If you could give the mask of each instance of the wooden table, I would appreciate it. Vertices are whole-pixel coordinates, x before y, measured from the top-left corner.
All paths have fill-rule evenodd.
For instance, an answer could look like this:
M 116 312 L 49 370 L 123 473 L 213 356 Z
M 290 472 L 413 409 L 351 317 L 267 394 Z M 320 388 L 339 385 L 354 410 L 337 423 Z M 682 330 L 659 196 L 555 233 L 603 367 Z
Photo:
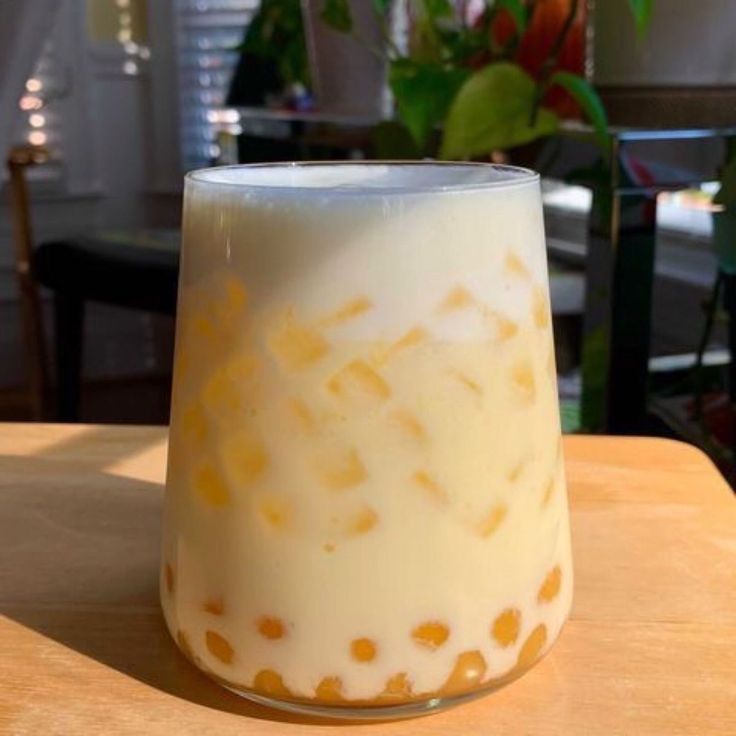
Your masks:
M 0 652 L 0 734 L 162 734 L 335 735 L 339 730 L 327 722 L 306 721 L 250 704 L 210 683 L 180 656 L 165 632 L 157 601 L 159 515 L 166 446 L 164 429 L 0 424 Z M 577 587 L 573 616 L 551 654 L 525 677 L 494 695 L 424 719 L 368 725 L 342 725 L 340 734 L 487 736 L 494 734 L 611 735 L 736 735 L 736 500 L 707 458 L 691 446 L 658 439 L 568 437 L 565 444 L 571 496 Z

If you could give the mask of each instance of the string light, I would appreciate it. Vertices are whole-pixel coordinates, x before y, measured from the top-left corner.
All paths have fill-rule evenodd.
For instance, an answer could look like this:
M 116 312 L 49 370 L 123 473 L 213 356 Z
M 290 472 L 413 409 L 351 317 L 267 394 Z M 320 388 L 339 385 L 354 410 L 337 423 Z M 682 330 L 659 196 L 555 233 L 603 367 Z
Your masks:
M 21 110 L 26 111 L 36 110 L 40 109 L 43 105 L 43 101 L 39 97 L 32 95 L 24 95 L 19 102 L 19 106 Z
M 207 111 L 207 119 L 210 124 L 235 124 L 239 123 L 241 118 L 239 112 L 233 109 L 215 109 Z
M 133 15 L 131 5 L 131 0 L 114 0 L 118 10 L 118 28 L 116 37 L 123 49 L 125 56 L 122 66 L 124 74 L 134 76 L 140 73 L 140 61 L 146 61 L 150 59 L 150 49 L 146 46 L 133 41 Z
M 37 77 L 31 77 L 26 81 L 25 88 L 30 94 L 24 94 L 20 99 L 18 103 L 20 109 L 25 112 L 29 113 L 27 120 L 30 127 L 26 136 L 28 143 L 35 146 L 41 146 L 47 143 L 48 139 L 48 134 L 44 131 L 47 121 L 46 115 L 34 112 L 43 108 L 45 103 L 44 99 L 36 93 L 40 93 L 44 86 L 42 80 Z

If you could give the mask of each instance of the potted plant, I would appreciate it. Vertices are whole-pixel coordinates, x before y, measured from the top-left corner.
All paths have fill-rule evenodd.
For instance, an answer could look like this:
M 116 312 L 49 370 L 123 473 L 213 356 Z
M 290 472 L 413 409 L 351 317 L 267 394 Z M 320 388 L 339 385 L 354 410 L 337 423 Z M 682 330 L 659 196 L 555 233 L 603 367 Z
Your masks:
M 397 141 L 400 137 L 414 148 L 416 155 L 435 155 L 448 159 L 472 158 L 519 146 L 556 132 L 563 118 L 582 115 L 591 123 L 602 146 L 607 143 L 607 122 L 605 110 L 595 90 L 585 77 L 583 66 L 587 4 L 584 0 L 487 0 L 483 2 L 452 2 L 448 0 L 409 0 L 412 31 L 408 51 L 403 54 L 387 36 L 383 47 L 388 63 L 388 81 L 395 100 L 399 126 L 389 126 Z M 336 29 L 347 33 L 353 29 L 349 0 L 323 0 L 322 19 Z M 637 28 L 642 32 L 649 21 L 653 0 L 628 0 Z M 391 10 L 391 0 L 371 0 L 375 12 L 384 19 Z M 441 131 L 439 142 L 435 133 Z

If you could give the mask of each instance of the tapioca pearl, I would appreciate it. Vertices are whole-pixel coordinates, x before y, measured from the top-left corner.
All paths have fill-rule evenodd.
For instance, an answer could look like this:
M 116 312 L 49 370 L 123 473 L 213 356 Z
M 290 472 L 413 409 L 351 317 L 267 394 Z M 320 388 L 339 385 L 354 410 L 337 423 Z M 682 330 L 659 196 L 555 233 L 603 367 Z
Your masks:
M 378 696 L 378 700 L 403 700 L 412 697 L 412 685 L 406 673 L 402 672 L 391 676 L 387 681 L 384 690 Z
M 230 504 L 230 494 L 228 487 L 220 473 L 212 462 L 203 462 L 194 472 L 193 479 L 193 483 L 195 490 L 201 499 L 208 504 L 217 507 L 222 507 Z
M 211 655 L 220 661 L 225 664 L 231 664 L 234 657 L 234 651 L 227 639 L 220 634 L 212 630 L 205 631 L 205 640 L 206 646 Z
M 259 514 L 266 526 L 275 531 L 284 531 L 288 529 L 292 526 L 294 513 L 292 504 L 286 499 L 274 494 L 265 495 L 258 499 L 257 505 Z
M 326 386 L 329 393 L 339 399 L 356 402 L 362 405 L 385 401 L 391 394 L 390 387 L 377 371 L 372 368 L 363 360 L 354 360 L 343 367 L 328 380 Z
M 463 286 L 456 286 L 449 292 L 439 306 L 438 311 L 442 313 L 450 312 L 469 308 L 475 304 L 475 299 L 471 293 Z
M 315 432 L 317 425 L 314 414 L 304 401 L 298 398 L 291 398 L 286 403 L 286 407 L 287 413 L 295 429 L 299 432 L 306 435 L 310 435 Z
M 265 669 L 259 671 L 255 676 L 253 682 L 252 689 L 262 694 L 273 697 L 290 697 L 293 693 L 286 687 L 280 674 L 270 669 Z
M 164 578 L 165 582 L 166 590 L 169 594 L 172 594 L 174 590 L 175 582 L 174 574 L 172 566 L 167 562 L 164 567 Z
M 530 361 L 527 359 L 518 361 L 511 367 L 511 383 L 515 393 L 524 403 L 529 404 L 534 402 L 536 398 L 536 385 L 533 367 Z
M 180 423 L 181 431 L 185 438 L 193 444 L 201 444 L 205 439 L 207 435 L 207 421 L 203 411 L 198 402 L 193 402 L 183 408 L 180 419 Z
M 414 628 L 411 632 L 411 636 L 414 642 L 422 647 L 433 651 L 441 647 L 447 640 L 450 634 L 450 629 L 445 623 L 438 621 L 425 621 Z
M 397 427 L 406 435 L 416 441 L 423 441 L 426 437 L 426 430 L 416 417 L 416 416 L 409 412 L 404 410 L 398 410 L 391 413 L 389 418 L 393 425 Z
M 500 503 L 493 506 L 477 523 L 476 528 L 479 535 L 483 538 L 489 538 L 496 532 L 505 519 L 508 513 L 508 508 L 504 503 Z
M 372 300 L 365 296 L 359 296 L 354 299 L 349 301 L 330 314 L 327 315 L 319 321 L 319 325 L 324 328 L 329 328 L 355 318 L 370 310 L 373 306 Z
M 443 505 L 447 504 L 449 499 L 446 491 L 437 481 L 424 470 L 417 470 L 411 477 L 411 481 L 420 488 L 434 501 Z
M 540 329 L 547 328 L 550 323 L 550 318 L 549 301 L 546 290 L 539 286 L 535 286 L 532 292 L 532 315 L 535 326 Z
M 547 631 L 544 625 L 540 624 L 531 632 L 520 649 L 517 659 L 516 669 L 520 670 L 524 670 L 530 667 L 539 657 L 547 641 Z
M 528 279 L 530 275 L 528 268 L 515 251 L 509 249 L 504 259 L 504 267 L 507 273 L 510 275 L 521 278 Z
M 329 345 L 318 330 L 297 321 L 292 312 L 289 312 L 278 327 L 272 330 L 267 339 L 267 347 L 281 368 L 287 372 L 297 371 L 306 368 L 322 359 L 329 352 Z
M 500 645 L 505 648 L 511 646 L 517 641 L 521 624 L 521 614 L 519 610 L 514 608 L 508 608 L 498 615 L 494 621 L 491 630 L 493 639 Z
M 377 647 L 374 641 L 368 638 L 359 638 L 353 640 L 350 645 L 350 653 L 353 660 L 362 663 L 367 663 L 372 661 L 376 658 L 377 652 Z
M 487 668 L 486 662 L 479 650 L 471 650 L 459 654 L 451 673 L 441 689 L 441 694 L 449 696 L 462 693 L 477 687 L 482 681 Z
M 224 604 L 224 600 L 222 596 L 213 596 L 206 599 L 202 607 L 205 612 L 215 616 L 223 616 L 225 608 Z
M 553 568 L 547 575 L 538 593 L 537 599 L 539 603 L 546 603 L 552 601 L 558 594 L 560 590 L 562 573 L 559 565 Z
M 240 488 L 245 488 L 250 486 L 262 476 L 268 464 L 268 456 L 265 448 L 260 439 L 250 432 L 242 429 L 230 432 L 222 443 L 220 451 L 223 466 L 229 479 Z
M 322 485 L 328 490 L 341 491 L 357 486 L 367 478 L 367 473 L 362 461 L 356 449 L 351 447 L 343 448 L 335 447 L 317 454 L 312 461 L 313 467 Z
M 280 618 L 272 616 L 261 616 L 256 623 L 259 634 L 264 638 L 271 640 L 277 640 L 283 638 L 287 632 L 286 626 Z
M 481 397 L 483 394 L 483 390 L 480 384 L 465 374 L 455 369 L 448 370 L 448 375 L 454 380 L 477 397 Z
M 348 516 L 345 525 L 345 531 L 347 535 L 353 537 L 362 535 L 368 533 L 378 524 L 379 518 L 377 513 L 370 506 L 366 506 Z
M 316 699 L 329 703 L 340 702 L 344 700 L 342 693 L 342 681 L 339 677 L 333 676 L 329 676 L 323 678 L 316 687 L 315 692 Z

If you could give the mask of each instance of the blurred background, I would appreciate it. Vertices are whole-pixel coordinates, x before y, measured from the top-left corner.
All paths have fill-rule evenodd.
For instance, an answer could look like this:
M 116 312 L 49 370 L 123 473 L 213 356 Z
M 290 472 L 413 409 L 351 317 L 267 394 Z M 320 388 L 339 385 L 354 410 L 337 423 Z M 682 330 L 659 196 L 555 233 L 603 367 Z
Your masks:
M 172 356 L 183 173 L 209 165 L 285 160 L 396 158 L 466 159 L 518 163 L 542 171 L 561 402 L 566 430 L 681 437 L 706 449 L 729 478 L 734 479 L 736 372 L 730 358 L 736 333 L 736 48 L 732 42 L 736 5 L 732 0 L 416 0 L 27 0 L 0 3 L 0 361 L 0 418 L 123 423 L 167 423 Z

